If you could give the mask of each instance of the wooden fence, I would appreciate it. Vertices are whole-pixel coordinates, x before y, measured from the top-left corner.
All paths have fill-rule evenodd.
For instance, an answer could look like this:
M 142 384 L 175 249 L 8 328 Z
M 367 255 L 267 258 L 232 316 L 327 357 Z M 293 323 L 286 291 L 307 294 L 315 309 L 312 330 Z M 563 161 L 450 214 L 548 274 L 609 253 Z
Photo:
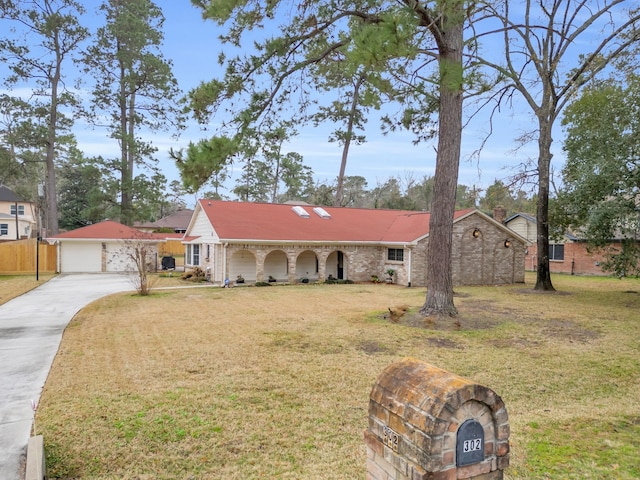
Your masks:
M 158 255 L 157 270 L 160 271 L 161 267 L 161 261 L 162 257 L 167 256 L 173 256 L 175 260 L 175 265 L 177 270 L 184 270 L 184 262 L 185 246 L 181 242 L 181 240 L 166 240 L 168 241 L 159 243 L 158 248 Z
M 176 256 L 184 256 L 185 250 L 185 246 L 181 243 L 181 239 L 179 240 L 168 240 L 164 242 L 159 243 L 158 250 L 159 256 L 171 255 Z
M 9 242 L 0 243 L 0 274 L 4 275 L 34 273 L 36 272 L 36 259 L 38 259 L 38 271 L 42 273 L 55 273 L 57 265 L 57 247 L 41 241 L 38 246 L 38 252 L 36 252 L 37 239 L 28 239 Z

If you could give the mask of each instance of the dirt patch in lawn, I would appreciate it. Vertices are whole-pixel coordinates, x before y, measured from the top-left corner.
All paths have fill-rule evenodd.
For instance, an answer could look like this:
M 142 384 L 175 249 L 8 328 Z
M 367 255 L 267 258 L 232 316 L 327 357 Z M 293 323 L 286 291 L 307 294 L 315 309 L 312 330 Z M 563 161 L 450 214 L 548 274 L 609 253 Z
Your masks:
M 507 320 L 510 312 L 499 306 L 490 304 L 490 302 L 478 301 L 466 303 L 463 310 L 461 309 L 459 316 L 454 318 L 435 318 L 431 317 L 425 318 L 419 311 L 419 309 L 409 309 L 404 306 L 395 307 L 391 307 L 380 317 L 392 323 L 411 327 L 437 331 L 450 331 L 483 330 L 493 328 Z
M 588 329 L 572 321 L 557 319 L 553 319 L 545 323 L 546 326 L 541 330 L 543 334 L 551 338 L 557 338 L 566 340 L 572 342 L 584 344 L 596 339 L 602 336 L 600 332 Z
M 374 340 L 363 341 L 358 344 L 357 348 L 361 351 L 368 355 L 383 354 L 394 354 L 393 350 L 386 346 Z
M 551 296 L 558 295 L 558 296 L 571 295 L 571 292 L 554 290 L 538 290 L 531 288 L 527 288 L 523 289 L 519 289 L 515 291 L 520 294 L 539 295 L 547 295 Z

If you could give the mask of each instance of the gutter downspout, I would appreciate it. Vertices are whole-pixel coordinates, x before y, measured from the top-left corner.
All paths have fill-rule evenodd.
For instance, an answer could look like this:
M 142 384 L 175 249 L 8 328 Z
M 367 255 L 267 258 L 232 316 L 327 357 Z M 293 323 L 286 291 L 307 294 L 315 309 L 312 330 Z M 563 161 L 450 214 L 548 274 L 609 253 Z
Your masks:
M 57 264 L 57 273 L 61 273 L 61 242 L 57 241 L 56 240 Z
M 19 227 L 19 222 L 18 207 L 18 203 L 16 200 L 15 205 L 15 218 L 16 236 L 16 240 L 20 240 Z
M 227 271 L 227 250 L 229 243 L 228 245 L 228 242 L 223 245 L 223 265 L 221 283 L 224 287 L 226 281 L 224 280 L 228 278 Z
M 407 287 L 411 287 L 412 285 L 412 248 L 409 247 L 408 250 L 408 261 L 409 259 L 408 266 L 408 282 Z

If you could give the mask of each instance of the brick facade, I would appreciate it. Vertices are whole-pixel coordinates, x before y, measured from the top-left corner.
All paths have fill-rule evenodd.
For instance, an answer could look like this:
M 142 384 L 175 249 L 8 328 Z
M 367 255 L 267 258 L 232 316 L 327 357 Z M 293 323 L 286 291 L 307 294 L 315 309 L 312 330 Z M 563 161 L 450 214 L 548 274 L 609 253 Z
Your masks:
M 550 241 L 550 245 L 552 249 L 557 245 L 563 248 L 563 258 L 551 257 L 549 264 L 551 273 L 560 273 L 574 275 L 584 275 L 605 276 L 611 273 L 603 271 L 601 265 L 605 256 L 601 253 L 589 252 L 587 243 L 567 235 L 559 242 Z M 506 225 L 521 236 L 528 239 L 531 243 L 527 249 L 524 261 L 524 268 L 528 271 L 536 271 L 538 259 L 536 240 L 537 236 L 535 216 L 519 213 L 506 220 Z M 620 248 L 619 242 L 613 242 L 607 247 L 614 250 Z
M 575 275 L 583 275 L 606 276 L 611 274 L 602 270 L 601 264 L 604 259 L 604 255 L 600 253 L 591 253 L 587 251 L 587 244 L 584 242 L 577 242 L 569 241 L 564 244 L 564 260 L 550 260 L 550 271 L 553 273 L 559 273 Z M 525 269 L 531 271 L 537 270 L 537 245 L 533 244 L 528 249 L 525 261 Z M 610 245 L 614 248 L 620 244 L 613 243 Z

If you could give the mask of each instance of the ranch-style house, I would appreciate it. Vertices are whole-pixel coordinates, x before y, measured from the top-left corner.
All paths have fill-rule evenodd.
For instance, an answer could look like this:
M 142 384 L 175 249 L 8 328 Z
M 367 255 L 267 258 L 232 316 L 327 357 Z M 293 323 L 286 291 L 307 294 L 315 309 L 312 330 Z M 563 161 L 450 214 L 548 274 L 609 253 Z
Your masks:
M 271 281 L 291 283 L 324 281 L 330 278 L 363 282 L 378 278 L 383 281 L 388 277 L 395 283 L 408 286 L 426 286 L 426 251 L 429 245 L 429 212 L 313 206 L 304 204 L 277 204 L 200 200 L 197 204 L 183 240 L 185 247 L 185 269 L 200 267 L 212 282 L 222 285 L 226 281 L 264 282 Z M 455 211 L 454 220 L 452 269 L 454 283 L 458 285 L 498 285 L 524 282 L 524 262 L 527 240 L 476 209 Z

